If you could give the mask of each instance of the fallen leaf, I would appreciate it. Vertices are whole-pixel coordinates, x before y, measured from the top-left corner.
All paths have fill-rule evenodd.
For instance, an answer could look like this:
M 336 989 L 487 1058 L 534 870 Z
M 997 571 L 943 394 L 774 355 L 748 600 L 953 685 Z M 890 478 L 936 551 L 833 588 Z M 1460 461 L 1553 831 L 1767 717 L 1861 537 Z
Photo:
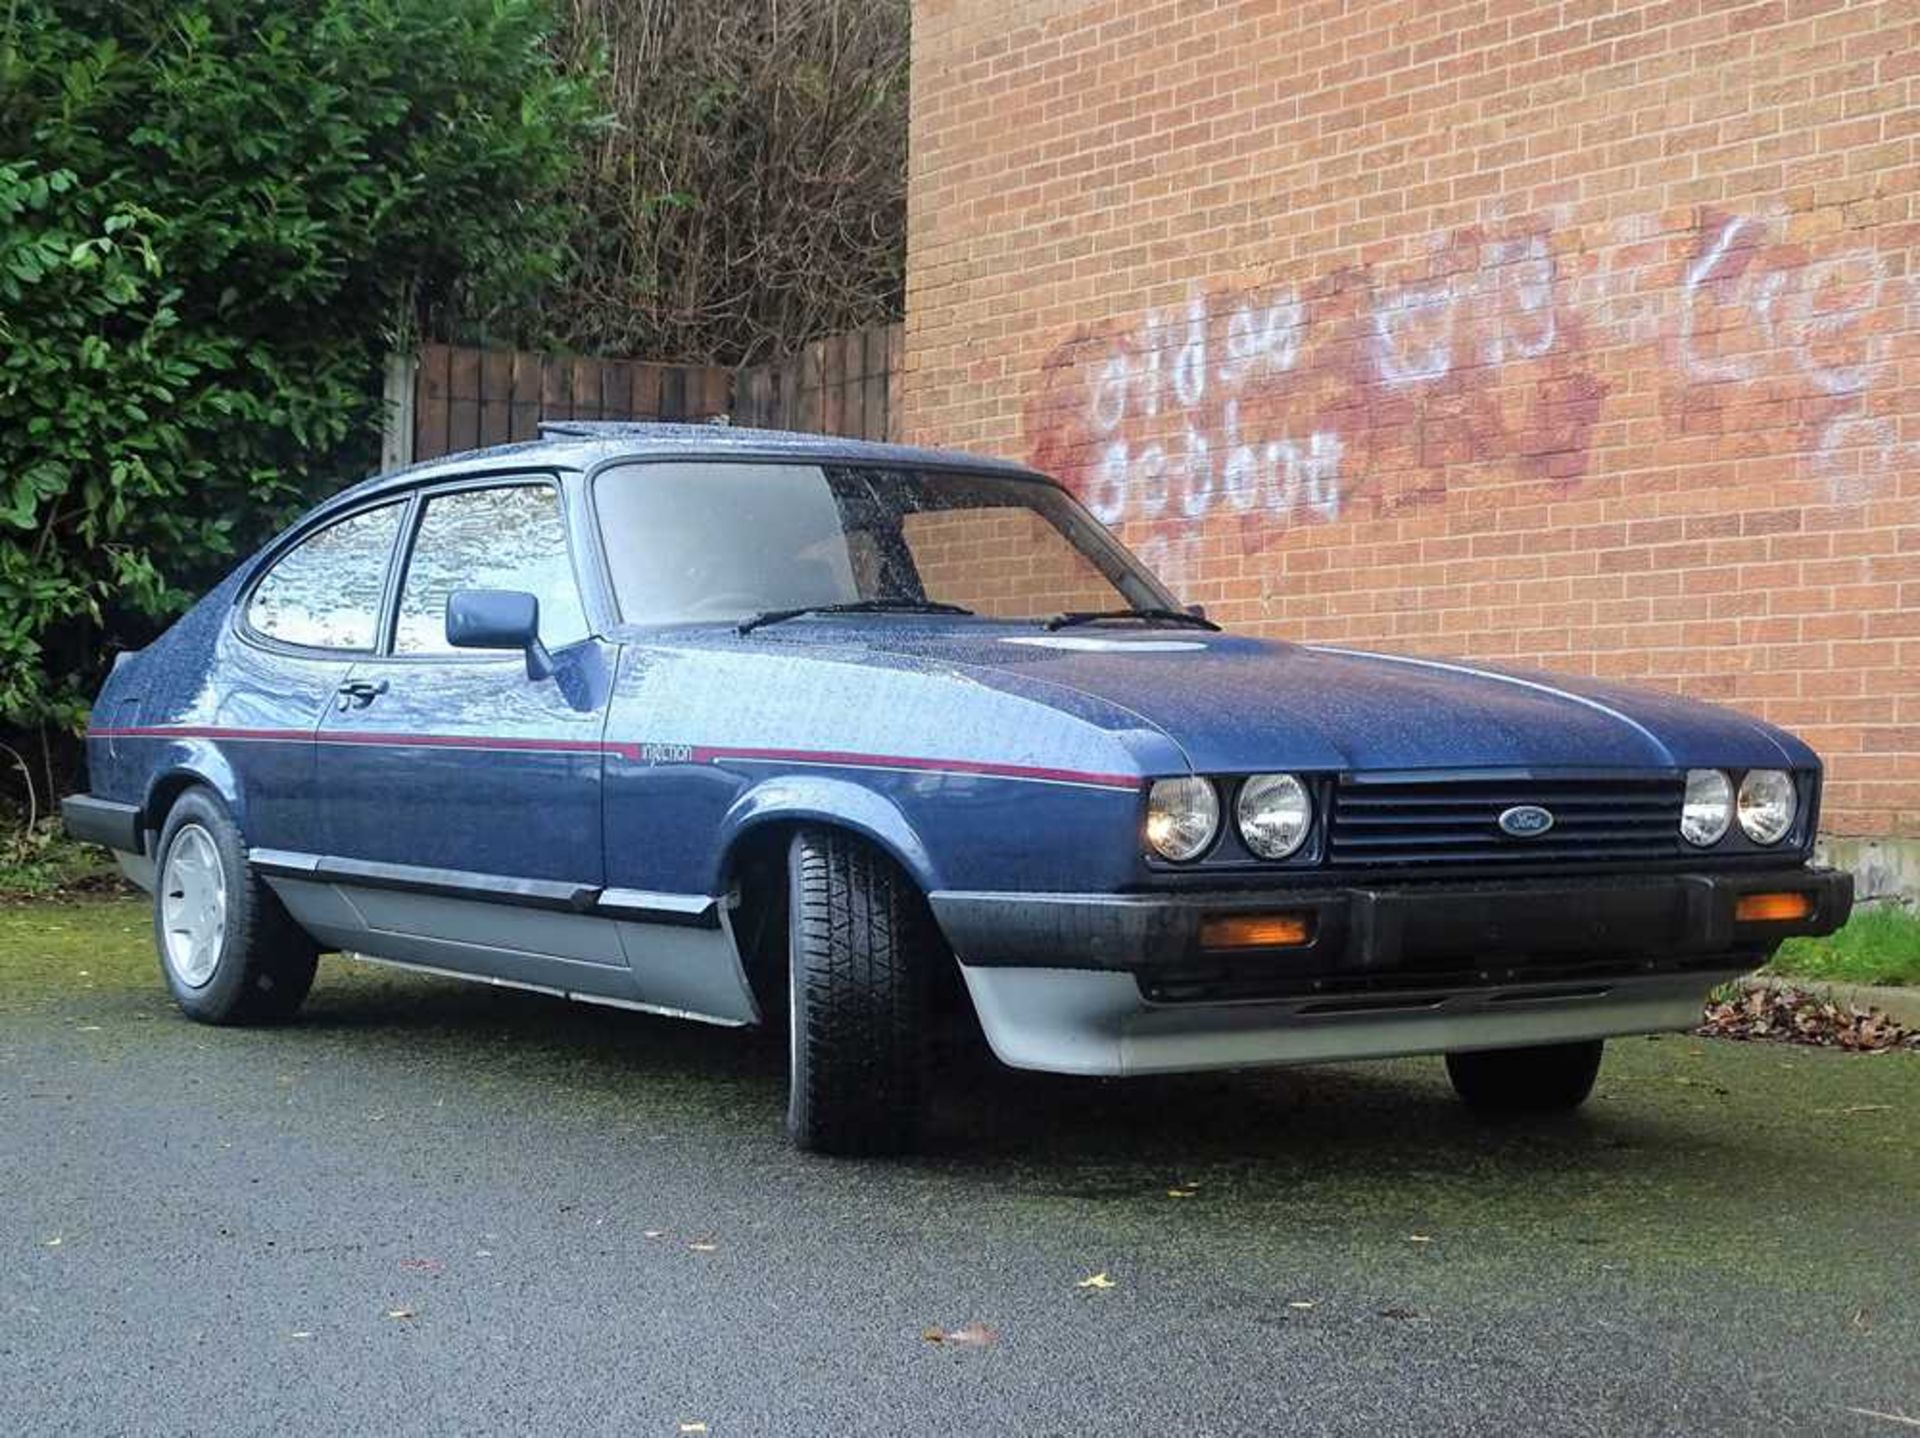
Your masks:
M 50 1247 L 58 1247 L 62 1245 L 64 1241 L 63 1236 L 55 1236 L 45 1241 L 44 1246 Z
M 1115 1287 L 1115 1281 L 1111 1279 L 1107 1272 L 1101 1271 L 1079 1281 L 1076 1286 L 1082 1289 L 1106 1290 Z
M 941 1337 L 941 1341 L 955 1348 L 983 1348 L 998 1339 L 1000 1335 L 983 1323 L 965 1323 L 956 1329 L 948 1329 Z
M 1296 1300 L 1289 1301 L 1287 1306 L 1291 1309 L 1300 1310 L 1310 1310 L 1315 1307 L 1315 1302 L 1311 1300 Z
M 1424 1233 L 1413 1233 L 1408 1236 L 1410 1242 L 1425 1244 L 1433 1241 L 1432 1236 Z
M 1167 1190 L 1167 1197 L 1171 1199 L 1190 1199 L 1198 1196 L 1196 1191 L 1190 1188 L 1175 1188 Z
M 643 1237 L 650 1240 L 655 1240 L 664 1236 L 664 1231 L 656 1229 L 643 1230 Z
M 94 1024 L 80 1025 L 77 1031 L 82 1032 L 98 1032 L 103 1031 L 101 1025 Z
M 415 1311 L 409 1308 L 402 1307 L 387 1310 L 385 1316 L 391 1320 L 409 1320 L 416 1316 Z
M 708 1432 L 708 1425 L 702 1421 L 687 1421 L 679 1423 L 679 1432 L 683 1434 L 703 1434 Z
M 1847 1105 L 1839 1111 L 1844 1114 L 1853 1114 L 1890 1111 L 1892 1106 L 1887 1104 L 1873 1103 Z
M 301 1330 L 291 1331 L 289 1336 L 293 1339 L 300 1340 L 309 1339 L 314 1336 L 312 1331 Z
M 696 1241 L 688 1244 L 689 1251 L 705 1253 L 717 1251 L 717 1244 L 705 1241 Z

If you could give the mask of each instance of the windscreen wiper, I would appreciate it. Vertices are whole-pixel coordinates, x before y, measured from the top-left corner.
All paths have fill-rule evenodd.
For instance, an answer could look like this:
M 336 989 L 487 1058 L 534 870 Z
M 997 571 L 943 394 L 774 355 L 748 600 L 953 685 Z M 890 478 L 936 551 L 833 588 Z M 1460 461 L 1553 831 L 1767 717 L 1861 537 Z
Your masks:
M 761 611 L 741 620 L 736 626 L 737 633 L 744 635 L 759 627 L 811 614 L 908 613 L 971 615 L 974 611 L 958 605 L 934 601 L 897 598 L 893 599 L 868 599 L 848 602 L 819 604 Z
M 1183 610 L 1160 607 L 1144 607 L 1097 611 L 1070 611 L 1056 614 L 1044 621 L 1044 627 L 1050 631 L 1067 627 L 1104 621 L 1134 619 L 1182 624 L 1219 632 L 1221 626 L 1201 616 Z

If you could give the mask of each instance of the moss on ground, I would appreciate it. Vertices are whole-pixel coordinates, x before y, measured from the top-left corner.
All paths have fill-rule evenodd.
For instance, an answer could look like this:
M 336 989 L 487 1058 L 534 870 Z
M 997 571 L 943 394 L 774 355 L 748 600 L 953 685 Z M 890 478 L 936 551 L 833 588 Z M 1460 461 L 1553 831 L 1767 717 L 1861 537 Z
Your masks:
M 931 1151 L 913 1164 L 885 1166 L 893 1221 L 968 1221 L 990 1246 L 996 1234 L 1068 1229 L 1155 1264 L 1215 1264 L 1231 1250 L 1253 1289 L 1307 1282 L 1324 1262 L 1387 1275 L 1416 1297 L 1531 1281 L 1545 1263 L 1560 1280 L 1651 1284 L 1663 1291 L 1718 1273 L 1783 1291 L 1863 1292 L 1903 1261 L 1920 1181 L 1920 1054 L 1854 1055 L 1675 1035 L 1614 1041 L 1593 1103 L 1564 1121 L 1500 1126 L 1477 1122 L 1455 1103 L 1435 1059 L 1118 1081 L 1017 1074 L 983 1062 L 942 1071 Z M 324 1078 L 347 1103 L 379 1103 L 383 1132 L 404 1130 L 406 1094 L 427 1105 L 415 1121 L 438 1126 L 463 1105 L 633 1146 L 676 1135 L 700 1146 L 745 1144 L 773 1174 L 809 1162 L 779 1148 L 784 1065 L 777 1048 L 755 1037 L 328 959 L 302 1022 L 281 1029 L 208 1031 L 177 1020 L 160 987 L 143 900 L 116 899 L 0 907 L 0 1010 L 13 1037 L 35 1032 L 79 1063 L 167 1069 L 218 1061 L 202 1082 L 230 1084 L 234 1104 L 267 1072 L 291 1091 Z M 321 1122 L 292 1108 L 287 1123 Z

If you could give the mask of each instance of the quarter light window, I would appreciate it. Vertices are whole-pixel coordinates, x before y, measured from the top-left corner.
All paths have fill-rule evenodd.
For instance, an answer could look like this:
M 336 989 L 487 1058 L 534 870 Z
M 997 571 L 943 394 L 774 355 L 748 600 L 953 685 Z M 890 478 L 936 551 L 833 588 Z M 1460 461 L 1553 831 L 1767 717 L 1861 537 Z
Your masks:
M 444 636 L 447 598 L 459 589 L 517 590 L 533 594 L 539 600 L 541 637 L 551 648 L 583 640 L 588 631 L 570 561 L 564 522 L 555 490 L 542 484 L 450 492 L 430 498 L 413 545 L 401 598 L 394 642 L 395 653 L 456 653 Z
M 247 626 L 260 635 L 289 644 L 338 650 L 370 650 L 374 647 L 388 564 L 404 504 L 390 503 L 331 524 L 297 546 L 276 562 L 254 591 L 246 614 Z

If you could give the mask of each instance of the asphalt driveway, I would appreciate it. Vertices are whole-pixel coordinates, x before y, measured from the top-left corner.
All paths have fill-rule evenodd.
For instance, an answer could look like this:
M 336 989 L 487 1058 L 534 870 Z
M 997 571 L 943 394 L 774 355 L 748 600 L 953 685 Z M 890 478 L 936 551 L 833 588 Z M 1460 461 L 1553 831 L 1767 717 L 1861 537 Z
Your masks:
M 153 973 L 141 906 L 122 901 L 0 911 L 0 1432 L 92 1435 L 287 1432 L 1226 1434 L 1277 1432 L 1913 1432 L 1899 1417 L 1920 1414 L 1920 1055 L 1861 1057 L 1678 1037 L 1617 1042 L 1584 1114 L 1542 1127 L 1484 1127 L 1454 1106 L 1437 1060 L 1109 1084 L 972 1068 L 950 1074 L 930 1155 L 910 1163 L 846 1163 L 794 1155 L 779 1136 L 781 1060 L 750 1037 L 327 960 L 304 1022 L 280 1031 L 209 1031 L 174 1016 Z

